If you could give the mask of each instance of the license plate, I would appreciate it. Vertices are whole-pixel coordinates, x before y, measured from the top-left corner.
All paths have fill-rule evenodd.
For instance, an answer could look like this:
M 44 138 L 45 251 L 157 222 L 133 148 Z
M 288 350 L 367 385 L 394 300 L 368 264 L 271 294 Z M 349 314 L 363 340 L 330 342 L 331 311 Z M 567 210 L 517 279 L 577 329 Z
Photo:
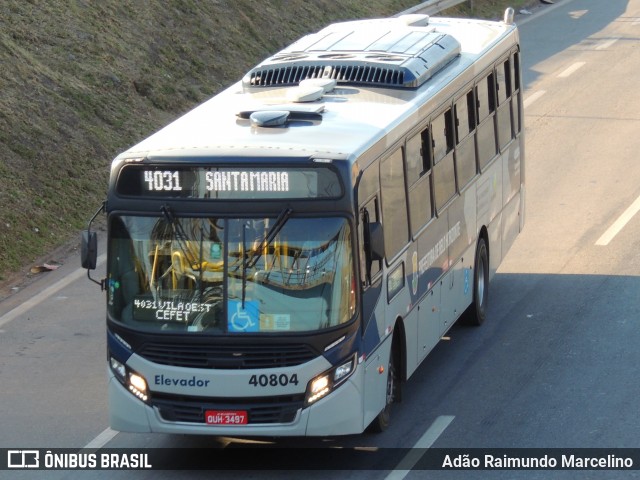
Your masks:
M 248 424 L 248 416 L 246 411 L 227 411 L 209 410 L 205 412 L 205 422 L 209 425 L 241 425 Z

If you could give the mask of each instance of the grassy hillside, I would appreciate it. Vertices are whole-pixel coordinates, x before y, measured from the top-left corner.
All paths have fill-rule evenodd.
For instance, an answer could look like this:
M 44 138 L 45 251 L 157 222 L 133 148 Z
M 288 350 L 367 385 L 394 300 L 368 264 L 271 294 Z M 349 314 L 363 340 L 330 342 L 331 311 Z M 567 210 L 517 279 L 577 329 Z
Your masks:
M 243 0 L 144 0 L 94 2 L 89 0 L 4 0 L 0 20 L 0 246 L 0 281 L 12 272 L 35 261 L 37 257 L 76 236 L 104 198 L 110 161 L 116 154 L 241 77 L 245 70 L 300 36 L 335 20 L 390 15 L 414 5 L 416 0 L 277 0 L 262 2 Z M 475 0 L 477 13 L 490 17 L 506 3 L 522 5 L 523 1 Z

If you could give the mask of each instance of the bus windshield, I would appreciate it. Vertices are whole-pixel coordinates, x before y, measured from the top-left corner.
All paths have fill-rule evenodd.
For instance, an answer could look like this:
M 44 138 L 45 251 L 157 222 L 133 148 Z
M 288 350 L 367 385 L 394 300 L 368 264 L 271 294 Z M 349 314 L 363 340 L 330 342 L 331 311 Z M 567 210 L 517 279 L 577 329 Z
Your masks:
M 174 215 L 165 209 L 162 217 L 112 216 L 111 221 L 107 286 L 108 311 L 112 319 L 137 330 L 164 332 L 186 332 L 235 335 L 267 333 L 310 332 L 326 329 L 348 322 L 355 313 L 355 283 L 352 256 L 351 230 L 345 217 L 306 218 L 291 217 L 287 209 L 279 217 L 259 218 L 187 218 Z

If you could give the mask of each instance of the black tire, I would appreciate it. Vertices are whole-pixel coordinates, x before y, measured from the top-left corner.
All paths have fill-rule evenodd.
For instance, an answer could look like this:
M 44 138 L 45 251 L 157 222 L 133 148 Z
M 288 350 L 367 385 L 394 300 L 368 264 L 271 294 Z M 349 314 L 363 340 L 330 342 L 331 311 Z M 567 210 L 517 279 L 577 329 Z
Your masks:
M 485 239 L 481 236 L 477 245 L 474 266 L 473 302 L 465 313 L 465 323 L 474 326 L 481 326 L 485 320 L 488 305 L 489 293 L 489 255 Z
M 393 404 L 397 401 L 399 395 L 400 381 L 398 370 L 398 363 L 396 357 L 397 351 L 395 342 L 393 342 L 387 372 L 387 382 L 386 403 L 383 409 L 372 422 L 368 428 L 369 432 L 378 433 L 384 432 L 389 426 L 391 422 L 391 412 Z

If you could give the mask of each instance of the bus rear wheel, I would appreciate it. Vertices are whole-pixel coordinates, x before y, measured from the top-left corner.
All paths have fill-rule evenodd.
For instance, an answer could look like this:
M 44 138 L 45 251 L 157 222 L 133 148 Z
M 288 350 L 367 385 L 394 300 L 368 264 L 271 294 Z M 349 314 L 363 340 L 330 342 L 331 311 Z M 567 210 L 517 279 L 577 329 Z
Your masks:
M 478 326 L 482 325 L 486 318 L 486 313 L 488 304 L 489 286 L 489 256 L 486 242 L 484 238 L 480 237 L 476 250 L 474 266 L 474 279 L 473 302 L 465 313 L 465 322 L 469 325 Z

